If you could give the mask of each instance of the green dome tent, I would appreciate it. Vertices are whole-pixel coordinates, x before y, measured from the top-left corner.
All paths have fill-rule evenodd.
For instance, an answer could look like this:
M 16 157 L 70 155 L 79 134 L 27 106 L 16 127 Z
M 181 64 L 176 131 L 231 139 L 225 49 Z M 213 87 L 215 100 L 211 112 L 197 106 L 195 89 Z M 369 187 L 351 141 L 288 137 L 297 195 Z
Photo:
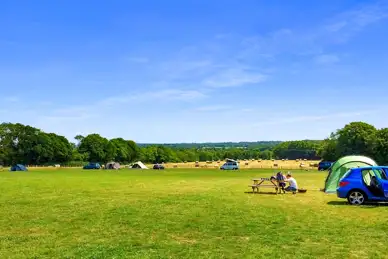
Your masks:
M 352 156 L 347 156 L 343 157 L 338 160 L 330 167 L 328 175 L 325 182 L 325 187 L 324 191 L 327 193 L 335 193 L 338 186 L 339 181 L 341 178 L 349 169 L 357 167 L 372 166 L 377 166 L 376 162 L 370 158 L 364 156 L 354 155 Z

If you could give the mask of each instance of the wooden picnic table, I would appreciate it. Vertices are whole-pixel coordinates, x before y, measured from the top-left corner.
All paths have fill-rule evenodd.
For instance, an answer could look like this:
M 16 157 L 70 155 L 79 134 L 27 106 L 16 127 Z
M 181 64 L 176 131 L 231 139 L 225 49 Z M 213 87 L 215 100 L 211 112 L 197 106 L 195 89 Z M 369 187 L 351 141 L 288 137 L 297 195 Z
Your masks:
M 255 192 L 255 189 L 258 194 L 260 188 L 274 188 L 276 193 L 277 193 L 279 188 L 277 183 L 276 179 L 266 178 L 254 178 L 256 179 L 252 179 L 253 183 L 253 184 L 248 186 L 252 188 L 252 192 Z

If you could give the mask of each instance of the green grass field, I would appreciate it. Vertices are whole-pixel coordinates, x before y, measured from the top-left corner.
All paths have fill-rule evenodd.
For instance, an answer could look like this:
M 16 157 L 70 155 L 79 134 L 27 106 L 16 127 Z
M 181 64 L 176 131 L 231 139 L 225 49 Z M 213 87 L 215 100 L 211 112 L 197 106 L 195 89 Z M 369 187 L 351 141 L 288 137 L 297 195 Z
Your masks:
M 353 207 L 331 195 L 324 194 L 316 189 L 322 188 L 326 173 L 293 171 L 300 187 L 308 188 L 307 193 L 294 195 L 248 194 L 251 177 L 269 177 L 273 170 L 242 170 L 238 172 L 224 172 L 217 170 L 184 170 L 174 169 L 162 171 L 147 170 L 143 171 L 123 169 L 119 171 L 85 171 L 78 169 L 47 170 L 24 172 L 0 171 L 0 258 L 285 258 L 386 258 L 388 206 L 371 206 Z

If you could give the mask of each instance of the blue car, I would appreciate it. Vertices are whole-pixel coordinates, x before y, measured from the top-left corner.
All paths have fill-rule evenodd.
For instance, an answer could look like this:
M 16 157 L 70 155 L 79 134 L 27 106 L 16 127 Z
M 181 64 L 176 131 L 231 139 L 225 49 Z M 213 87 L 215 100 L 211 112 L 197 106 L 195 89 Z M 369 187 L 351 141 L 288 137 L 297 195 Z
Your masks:
M 350 205 L 359 205 L 363 204 L 367 201 L 384 202 L 388 202 L 388 166 L 371 166 L 369 167 L 365 167 L 353 168 L 347 171 L 339 181 L 339 186 L 336 191 L 337 193 L 337 197 L 347 199 Z
M 86 165 L 82 168 L 85 169 L 100 169 L 101 167 L 99 163 L 90 163 Z
M 327 161 L 321 161 L 318 165 L 318 170 L 321 171 L 327 170 L 332 166 L 333 162 Z

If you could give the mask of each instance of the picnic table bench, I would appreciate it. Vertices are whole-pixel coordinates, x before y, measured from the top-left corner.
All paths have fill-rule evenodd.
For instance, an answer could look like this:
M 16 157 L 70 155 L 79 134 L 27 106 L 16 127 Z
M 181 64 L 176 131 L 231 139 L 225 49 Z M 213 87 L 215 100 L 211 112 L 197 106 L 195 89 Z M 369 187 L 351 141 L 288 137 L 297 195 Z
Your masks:
M 255 192 L 255 189 L 258 194 L 260 188 L 271 188 L 275 189 L 276 194 L 277 193 L 279 188 L 275 179 L 267 178 L 254 178 L 256 179 L 252 179 L 253 183 L 253 184 L 248 186 L 252 188 L 252 192 Z

